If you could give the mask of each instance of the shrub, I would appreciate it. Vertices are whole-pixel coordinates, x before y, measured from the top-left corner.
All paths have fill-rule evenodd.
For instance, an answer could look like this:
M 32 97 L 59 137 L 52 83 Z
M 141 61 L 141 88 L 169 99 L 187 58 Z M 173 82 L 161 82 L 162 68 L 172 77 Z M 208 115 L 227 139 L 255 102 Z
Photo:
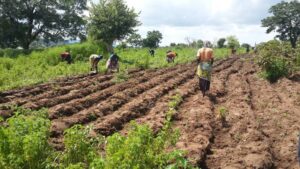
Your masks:
M 112 136 L 108 138 L 108 143 L 106 149 L 106 153 L 105 168 L 163 168 L 175 161 L 179 164 L 183 159 L 183 153 L 179 151 L 166 152 L 165 149 L 172 143 L 178 139 L 178 135 L 168 131 L 160 132 L 156 138 L 149 126 L 143 125 L 138 125 L 135 123 L 131 123 L 132 127 L 131 130 L 126 137 L 121 135 L 117 133 Z
M 76 125 L 66 130 L 64 134 L 64 141 L 65 149 L 60 158 L 60 167 L 63 168 L 79 168 L 83 166 L 85 166 L 86 169 L 94 160 L 98 160 L 100 157 L 97 153 L 100 144 L 104 142 L 103 140 L 104 138 L 100 136 L 98 137 L 90 137 L 90 132 L 92 128 L 89 126 L 85 127 L 80 125 Z
M 275 40 L 273 40 L 266 43 L 264 43 L 258 46 L 259 55 L 258 56 L 257 61 L 258 65 L 263 69 L 262 75 L 271 82 L 276 82 L 279 78 L 290 75 L 293 71 L 295 71 L 297 60 L 298 55 L 300 54 L 299 49 L 293 49 L 288 43 Z
M 143 69 L 147 69 L 150 68 L 150 59 L 149 55 L 146 55 L 142 56 L 143 57 L 137 59 L 135 63 L 135 67 Z
M 7 122 L 8 127 L 0 126 L 0 168 L 7 169 L 29 168 L 30 169 L 42 169 L 46 168 L 47 164 L 45 163 L 51 155 L 53 151 L 48 143 L 50 121 L 45 118 L 47 111 L 43 110 L 31 112 L 27 110 L 20 109 L 16 111 L 16 115 L 8 119 Z
M 226 107 L 219 107 L 218 111 L 218 115 L 217 115 L 220 120 L 222 124 L 222 126 L 226 126 L 226 117 L 227 117 L 229 113 Z

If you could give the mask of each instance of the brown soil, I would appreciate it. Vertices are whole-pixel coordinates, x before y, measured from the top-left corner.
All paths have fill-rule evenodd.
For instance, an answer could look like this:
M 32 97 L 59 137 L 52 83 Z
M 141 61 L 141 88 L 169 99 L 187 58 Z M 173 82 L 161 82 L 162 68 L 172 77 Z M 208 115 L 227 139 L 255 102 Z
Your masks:
M 33 109 L 48 108 L 51 121 L 51 143 L 58 149 L 62 149 L 63 134 L 64 130 L 76 124 L 94 125 L 94 134 L 110 135 L 116 132 L 126 134 L 129 129 L 129 122 L 134 119 L 139 123 L 146 123 L 156 132 L 161 129 L 165 121 L 168 104 L 174 95 L 179 93 L 183 99 L 172 119 L 173 128 L 179 129 L 181 134 L 178 142 L 174 148 L 187 151 L 186 157 L 195 165 L 204 168 L 227 168 L 289 168 L 300 168 L 297 159 L 297 140 L 300 129 L 300 83 L 298 77 L 284 78 L 273 85 L 257 76 L 259 68 L 253 64 L 253 56 L 243 56 L 230 58 L 218 61 L 214 64 L 214 69 L 210 93 L 203 98 L 198 89 L 198 80 L 195 76 L 195 63 L 185 64 L 163 69 L 139 70 L 133 70 L 129 72 L 130 78 L 125 82 L 116 84 L 112 81 L 113 75 L 99 75 L 93 76 L 83 75 L 60 79 L 48 83 L 25 87 L 21 89 L 8 91 L 0 93 L 0 116 L 6 118 L 13 115 L 10 106 L 15 105 Z M 226 112 L 224 116 L 219 115 L 222 110 Z

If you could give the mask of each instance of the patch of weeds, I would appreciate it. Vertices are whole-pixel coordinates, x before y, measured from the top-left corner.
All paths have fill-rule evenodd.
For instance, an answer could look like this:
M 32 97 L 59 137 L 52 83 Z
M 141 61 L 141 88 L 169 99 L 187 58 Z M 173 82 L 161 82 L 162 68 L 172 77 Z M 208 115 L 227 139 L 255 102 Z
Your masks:
M 181 95 L 179 94 L 175 94 L 177 95 L 172 96 L 171 100 L 168 105 L 170 107 L 168 108 L 175 109 L 182 101 L 183 100 Z
M 239 142 L 242 138 L 242 137 L 241 133 L 236 133 L 233 137 L 235 141 Z
M 288 117 L 289 112 L 285 112 L 281 115 L 284 117 Z
M 140 59 L 136 60 L 135 65 L 135 67 L 142 69 L 149 69 L 150 67 L 150 57 L 147 55 L 146 55 L 141 58 L 143 59 Z
M 92 121 L 97 119 L 97 117 L 94 113 L 90 113 L 88 116 L 88 119 Z
M 54 91 L 56 91 L 60 90 L 60 85 L 59 87 L 58 83 L 52 83 L 51 86 Z
M 223 107 L 219 107 L 218 112 L 218 117 L 221 121 L 223 127 L 224 126 L 226 125 L 226 117 L 227 117 L 229 113 L 227 108 L 222 106 Z
M 112 80 L 113 82 L 118 83 L 124 82 L 128 80 L 130 77 L 127 70 L 123 70 L 125 71 L 119 71 L 119 72 L 114 74 L 114 78 Z

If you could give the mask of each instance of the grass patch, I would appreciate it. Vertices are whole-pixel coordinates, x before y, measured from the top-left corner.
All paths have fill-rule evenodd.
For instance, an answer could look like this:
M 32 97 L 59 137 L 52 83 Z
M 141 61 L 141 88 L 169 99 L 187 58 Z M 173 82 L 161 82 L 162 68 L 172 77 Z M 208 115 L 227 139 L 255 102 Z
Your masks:
M 129 75 L 127 70 L 120 70 L 119 72 L 115 73 L 113 78 L 112 81 L 116 83 L 120 83 L 126 81 L 130 78 L 130 75 Z
M 30 54 L 14 53 L 11 57 L 7 55 L 11 52 L 6 52 L 5 57 L 0 57 L 0 91 L 16 88 L 39 83 L 43 83 L 56 78 L 76 75 L 77 74 L 85 74 L 89 73 L 90 67 L 88 59 L 91 54 L 102 54 L 104 49 L 100 46 L 86 42 L 86 43 L 61 46 L 39 50 L 32 51 Z M 169 67 L 177 64 L 190 62 L 195 60 L 197 51 L 199 49 L 194 48 L 170 47 L 165 47 L 163 48 L 158 48 L 155 52 L 155 56 L 153 57 L 148 53 L 148 49 L 144 48 L 134 49 L 135 48 L 120 49 L 116 49 L 116 53 L 120 56 L 120 69 L 123 70 L 131 68 L 141 68 L 143 69 Z M 60 54 L 66 50 L 69 50 L 72 56 L 73 64 L 67 64 L 60 60 Z M 230 56 L 229 49 L 214 49 L 214 54 L 216 59 L 226 58 L 229 54 Z M 175 62 L 170 64 L 166 62 L 166 50 L 172 50 L 179 54 L 175 59 Z M 104 59 L 99 62 L 99 66 L 100 72 L 105 72 L 105 66 L 108 55 L 105 55 Z M 243 49 L 239 49 L 237 53 L 243 53 Z

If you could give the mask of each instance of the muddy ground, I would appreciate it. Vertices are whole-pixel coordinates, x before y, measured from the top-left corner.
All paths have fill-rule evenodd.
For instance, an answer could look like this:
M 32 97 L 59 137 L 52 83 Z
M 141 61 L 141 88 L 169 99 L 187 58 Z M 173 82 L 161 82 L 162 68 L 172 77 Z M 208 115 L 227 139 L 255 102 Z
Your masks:
M 102 75 L 90 76 L 84 75 L 66 78 L 47 83 L 4 92 L 0 93 L 0 116 L 6 118 L 12 116 L 10 105 L 15 105 L 33 109 L 48 108 L 51 121 L 51 143 L 58 149 L 62 148 L 63 131 L 75 124 L 93 125 L 95 133 L 108 136 L 116 132 L 127 133 L 130 121 L 135 120 L 139 123 L 149 124 L 154 131 L 159 131 L 163 125 L 168 107 L 168 103 L 175 94 L 179 93 L 184 98 L 173 118 L 173 127 L 180 129 L 181 135 L 175 148 L 187 151 L 187 157 L 194 165 L 204 168 L 240 169 L 245 168 L 285 168 L 292 169 L 300 168 L 297 159 L 297 140 L 300 129 L 300 78 L 280 79 L 277 83 L 271 84 L 258 76 L 259 69 L 253 62 L 253 56 L 233 57 L 215 62 L 210 93 L 203 98 L 198 89 L 198 80 L 195 76 L 196 63 L 184 64 L 169 68 L 145 70 L 135 70 L 129 71 L 130 78 L 125 82 L 116 84 L 112 81 L 113 75 Z M 224 112 L 222 117 L 219 113 Z

